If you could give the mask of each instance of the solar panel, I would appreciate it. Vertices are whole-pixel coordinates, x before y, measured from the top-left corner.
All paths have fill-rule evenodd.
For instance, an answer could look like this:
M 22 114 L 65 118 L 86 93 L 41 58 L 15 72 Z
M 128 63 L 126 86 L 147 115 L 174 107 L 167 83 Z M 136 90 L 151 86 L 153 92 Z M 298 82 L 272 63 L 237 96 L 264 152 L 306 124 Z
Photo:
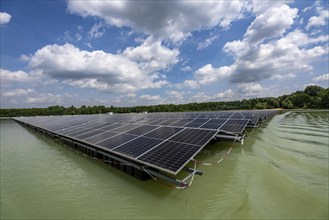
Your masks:
M 158 125 L 166 121 L 168 119 L 163 118 L 162 119 L 158 119 L 151 121 L 151 123 L 149 124 Z
M 97 127 L 101 125 L 100 123 L 89 123 L 87 124 L 82 124 L 79 126 L 78 126 L 71 130 L 72 129 L 67 129 L 60 132 L 58 133 L 63 134 L 67 136 L 75 136 L 92 130 Z
M 103 141 L 119 134 L 111 131 L 105 131 L 107 132 L 100 133 L 94 136 L 83 139 L 86 142 L 93 144 L 95 144 L 95 143 Z
M 214 136 L 217 132 L 218 131 L 212 130 L 204 130 L 198 129 L 186 128 L 168 140 L 178 142 L 184 143 L 202 146 L 203 145 L 207 144 Z
M 191 122 L 184 125 L 184 127 L 192 127 L 197 128 L 199 127 L 208 121 L 210 119 L 196 119 L 192 121 Z
M 163 141 L 163 140 L 151 138 L 143 137 L 139 137 L 125 144 L 114 149 L 112 150 L 115 152 L 123 153 L 124 154 L 132 157 L 135 158 L 143 153 L 157 145 Z
M 216 130 L 220 128 L 227 120 L 228 119 L 211 119 L 208 121 L 199 128 L 212 129 L 216 129 Z
M 67 137 L 70 137 L 95 147 L 99 147 L 106 150 L 110 153 L 117 154 L 124 158 L 173 174 L 177 174 L 218 132 L 241 134 L 245 129 L 247 125 L 257 124 L 261 121 L 266 119 L 274 115 L 276 111 L 234 111 L 212 112 L 161 113 L 139 114 L 97 115 L 96 115 L 32 117 L 27 117 L 15 118 L 21 121 L 37 127 L 42 128 Z
M 137 158 L 138 160 L 148 164 L 153 167 L 159 168 L 170 173 L 175 174 L 179 172 L 189 161 L 202 147 L 200 146 L 168 141 L 165 141 L 155 148 L 149 151 L 143 155 Z
M 97 147 L 98 146 L 104 147 L 108 149 L 112 149 L 133 139 L 137 137 L 136 136 L 127 134 L 118 134 L 120 135 L 115 136 L 100 142 L 96 143 Z
M 156 129 L 154 128 L 159 128 L 156 126 L 147 125 L 143 125 L 141 126 L 136 128 L 128 131 L 125 133 L 137 135 L 142 135 L 150 131 Z
M 183 126 L 188 123 L 194 120 L 192 119 L 182 119 L 170 125 L 173 126 Z
M 83 128 L 81 129 L 77 130 L 79 131 L 69 132 L 63 132 L 63 134 L 67 136 L 74 137 L 82 134 L 85 133 L 95 130 L 92 128 Z
M 167 139 L 180 131 L 184 129 L 183 128 L 173 127 L 161 127 L 157 129 L 146 134 L 144 135 L 147 137 L 155 138 L 160 139 Z
M 170 118 L 172 119 L 168 119 L 158 124 L 161 125 L 169 125 L 173 124 L 173 123 L 178 121 L 180 119 L 174 118 Z
M 121 125 L 116 124 L 114 124 L 110 125 L 106 124 L 104 125 L 99 126 L 95 127 L 95 125 L 91 131 L 89 128 L 87 132 L 80 132 L 79 134 L 69 135 L 70 136 L 75 138 L 76 139 L 84 139 L 95 135 L 111 129 L 111 128 L 115 128 Z
M 247 118 L 247 120 L 241 119 L 229 119 L 228 121 L 219 128 L 219 130 L 227 132 L 235 133 L 240 134 L 243 132 L 247 125 L 249 121 Z
M 141 125 L 135 124 L 128 124 L 124 125 L 118 128 L 114 129 L 112 129 L 112 131 L 119 132 L 119 133 L 128 131 L 129 130 L 133 129 L 140 126 Z
M 97 130 L 93 130 L 89 131 L 89 132 L 74 136 L 71 137 L 74 137 L 76 139 L 82 139 L 87 138 L 93 136 L 102 132 L 103 131 Z

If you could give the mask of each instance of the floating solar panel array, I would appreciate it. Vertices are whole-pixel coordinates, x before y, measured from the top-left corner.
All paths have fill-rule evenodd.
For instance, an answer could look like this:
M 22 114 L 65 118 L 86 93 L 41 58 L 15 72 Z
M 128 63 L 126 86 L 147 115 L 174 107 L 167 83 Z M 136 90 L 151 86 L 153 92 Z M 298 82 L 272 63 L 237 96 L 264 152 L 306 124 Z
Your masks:
M 239 135 L 243 133 L 247 126 L 256 126 L 261 122 L 274 115 L 277 111 L 271 110 L 265 111 L 232 111 L 210 112 L 171 113 L 129 114 L 120 114 L 57 116 L 20 117 L 14 119 L 21 122 L 57 135 L 63 137 L 71 139 L 122 157 L 131 161 L 151 167 L 155 168 L 164 172 L 175 175 L 212 139 L 220 132 L 224 132 Z

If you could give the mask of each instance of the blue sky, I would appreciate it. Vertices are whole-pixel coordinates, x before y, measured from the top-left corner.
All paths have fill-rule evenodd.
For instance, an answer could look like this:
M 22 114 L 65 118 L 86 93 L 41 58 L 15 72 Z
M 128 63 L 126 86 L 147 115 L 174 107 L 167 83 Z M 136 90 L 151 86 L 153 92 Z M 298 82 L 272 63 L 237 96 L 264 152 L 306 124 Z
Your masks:
M 0 17 L 1 45 L 1 108 L 46 107 L 51 105 L 78 106 L 84 105 L 127 106 L 175 103 L 239 100 L 245 98 L 277 96 L 304 89 L 308 85 L 315 84 L 327 88 L 329 83 L 328 50 L 328 1 L 201 1 L 80 1 L 76 0 L 58 1 L 28 1 L 2 0 Z

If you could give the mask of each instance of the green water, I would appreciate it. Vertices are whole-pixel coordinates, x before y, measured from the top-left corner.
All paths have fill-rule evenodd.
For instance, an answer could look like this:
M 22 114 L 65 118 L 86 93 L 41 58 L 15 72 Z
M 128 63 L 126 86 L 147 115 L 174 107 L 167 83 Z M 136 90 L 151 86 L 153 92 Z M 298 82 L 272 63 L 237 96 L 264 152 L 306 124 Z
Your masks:
M 227 159 L 216 165 L 210 166 L 199 165 L 196 167 L 204 172 L 203 176 L 195 176 L 192 186 L 186 190 L 173 189 L 160 184 L 154 180 L 140 181 L 98 161 L 74 152 L 53 140 L 45 137 L 10 120 L 1 120 L 1 219 L 171 219 L 314 219 L 328 219 L 328 189 L 329 111 L 325 112 L 290 112 L 277 115 L 269 122 L 264 124 L 248 135 L 243 145 L 236 142 Z M 233 142 L 221 142 L 208 146 L 196 157 L 206 162 L 216 161 L 226 154 Z

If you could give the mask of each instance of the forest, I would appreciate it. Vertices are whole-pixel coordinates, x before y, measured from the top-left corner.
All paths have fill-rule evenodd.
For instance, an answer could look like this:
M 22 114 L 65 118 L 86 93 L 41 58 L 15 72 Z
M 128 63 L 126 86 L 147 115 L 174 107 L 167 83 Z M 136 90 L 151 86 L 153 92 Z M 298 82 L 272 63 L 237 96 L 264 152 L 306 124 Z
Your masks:
M 290 94 L 277 97 L 254 98 L 235 101 L 217 102 L 192 103 L 184 104 L 165 104 L 145 106 L 124 107 L 88 106 L 83 105 L 80 107 L 71 106 L 67 107 L 61 106 L 50 106 L 46 108 L 27 108 L 5 109 L 0 109 L 0 117 L 7 117 L 53 115 L 103 114 L 111 112 L 114 113 L 128 113 L 151 112 L 173 112 L 196 111 L 208 111 L 231 110 L 242 110 L 265 109 L 281 108 L 284 109 L 322 109 L 329 108 L 329 88 L 324 88 L 314 85 L 305 87 L 304 91 L 297 91 Z

